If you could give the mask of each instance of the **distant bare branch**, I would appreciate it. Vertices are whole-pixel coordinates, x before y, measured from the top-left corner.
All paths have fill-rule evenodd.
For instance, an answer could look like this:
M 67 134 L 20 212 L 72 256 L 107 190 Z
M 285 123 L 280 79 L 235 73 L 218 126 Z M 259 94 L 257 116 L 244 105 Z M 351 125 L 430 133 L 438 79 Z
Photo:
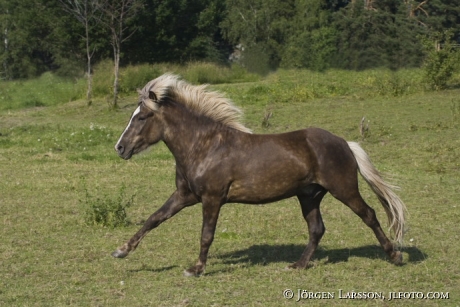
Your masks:
M 134 18 L 139 9 L 142 7 L 142 0 L 96 0 L 98 7 L 104 14 L 102 21 L 107 28 L 111 33 L 111 41 L 114 54 L 114 73 L 113 96 L 113 101 L 110 106 L 116 109 L 117 105 L 119 80 L 119 68 L 121 52 L 121 45 L 134 34 L 137 28 L 132 29 L 128 25 L 130 19 Z
M 91 63 L 91 59 L 95 52 L 95 47 L 91 48 L 90 43 L 90 28 L 95 27 L 101 20 L 101 15 L 99 11 L 99 7 L 97 5 L 97 0 L 59 0 L 64 10 L 75 17 L 85 28 L 85 34 L 80 36 L 85 40 L 86 45 L 87 65 L 87 77 L 88 81 L 87 96 L 87 102 L 89 106 L 91 104 L 92 88 Z

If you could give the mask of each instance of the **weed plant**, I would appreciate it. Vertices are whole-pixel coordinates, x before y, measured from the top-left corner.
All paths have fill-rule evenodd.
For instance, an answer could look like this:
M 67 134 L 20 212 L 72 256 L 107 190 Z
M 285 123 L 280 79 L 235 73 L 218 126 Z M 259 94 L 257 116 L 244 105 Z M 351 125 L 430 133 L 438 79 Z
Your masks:
M 126 186 L 122 185 L 117 196 L 114 198 L 109 195 L 105 192 L 101 192 L 97 188 L 94 193 L 98 195 L 92 195 L 86 185 L 84 186 L 85 198 L 81 202 L 85 209 L 85 220 L 86 224 L 92 226 L 96 225 L 113 228 L 131 225 L 127 214 L 127 209 L 132 206 L 134 202 L 135 194 L 128 197 L 125 194 Z

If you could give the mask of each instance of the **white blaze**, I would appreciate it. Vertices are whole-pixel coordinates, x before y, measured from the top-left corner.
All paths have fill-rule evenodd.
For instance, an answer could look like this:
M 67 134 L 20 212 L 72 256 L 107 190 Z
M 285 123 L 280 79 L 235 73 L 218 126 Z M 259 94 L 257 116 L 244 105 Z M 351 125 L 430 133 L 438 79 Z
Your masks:
M 134 117 L 140 112 L 140 106 L 137 107 L 137 108 L 132 115 L 132 116 L 128 124 L 123 132 L 120 137 L 115 146 L 115 150 L 117 150 L 118 145 L 126 132 L 131 125 Z

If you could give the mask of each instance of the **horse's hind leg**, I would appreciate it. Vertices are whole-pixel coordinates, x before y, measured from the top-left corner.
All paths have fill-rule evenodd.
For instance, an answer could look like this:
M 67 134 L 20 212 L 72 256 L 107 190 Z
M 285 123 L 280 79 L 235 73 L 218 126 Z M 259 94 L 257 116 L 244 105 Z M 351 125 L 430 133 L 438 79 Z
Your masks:
M 315 194 L 301 195 L 297 195 L 301 206 L 303 216 L 307 223 L 309 232 L 309 241 L 299 260 L 293 264 L 288 267 L 291 268 L 306 268 L 314 253 L 325 231 L 325 227 L 321 216 L 320 209 L 320 203 L 327 191 L 321 188 L 322 189 L 317 190 Z
M 377 219 L 375 212 L 363 199 L 356 187 L 356 189 L 348 191 L 347 195 L 339 195 L 341 196 L 334 195 L 334 193 L 330 191 L 332 195 L 353 210 L 353 212 L 359 216 L 367 226 L 371 228 L 382 247 L 389 257 L 392 262 L 399 265 L 402 261 L 402 255 L 399 251 L 395 250 L 394 246 L 385 234 L 382 229 Z

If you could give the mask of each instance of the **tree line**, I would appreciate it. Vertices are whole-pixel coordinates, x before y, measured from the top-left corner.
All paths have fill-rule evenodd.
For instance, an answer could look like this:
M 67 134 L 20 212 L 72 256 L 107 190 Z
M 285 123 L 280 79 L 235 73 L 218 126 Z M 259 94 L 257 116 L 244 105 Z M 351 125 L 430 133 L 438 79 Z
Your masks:
M 116 65 L 167 62 L 209 61 L 224 64 L 228 63 L 229 55 L 235 52 L 240 55 L 239 61 L 250 70 L 263 73 L 279 67 L 324 70 L 330 68 L 352 69 L 357 70 L 378 67 L 399 68 L 420 66 L 424 55 L 422 37 L 440 37 L 434 34 L 449 30 L 451 34 L 449 38 L 454 45 L 460 43 L 460 7 L 457 0 L 0 0 L 1 45 L 0 50 L 0 79 L 7 80 L 33 77 L 47 71 L 53 71 L 64 76 L 80 76 L 84 70 L 91 76 L 91 64 L 111 57 Z

